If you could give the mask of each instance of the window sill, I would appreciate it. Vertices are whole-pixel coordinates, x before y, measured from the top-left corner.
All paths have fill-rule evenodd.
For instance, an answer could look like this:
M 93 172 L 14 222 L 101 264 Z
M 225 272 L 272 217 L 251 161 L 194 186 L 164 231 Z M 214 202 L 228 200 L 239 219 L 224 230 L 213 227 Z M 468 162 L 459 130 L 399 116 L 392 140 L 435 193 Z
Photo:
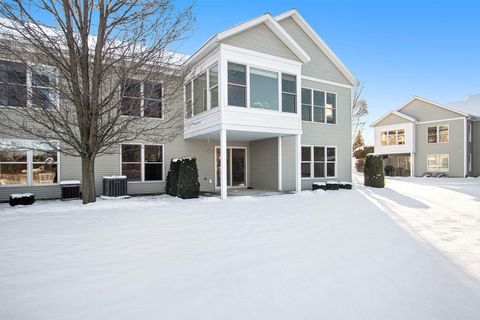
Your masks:
M 335 126 L 339 123 L 332 123 L 318 122 L 314 121 L 302 120 L 302 123 L 306 123 L 317 124 L 322 125 Z

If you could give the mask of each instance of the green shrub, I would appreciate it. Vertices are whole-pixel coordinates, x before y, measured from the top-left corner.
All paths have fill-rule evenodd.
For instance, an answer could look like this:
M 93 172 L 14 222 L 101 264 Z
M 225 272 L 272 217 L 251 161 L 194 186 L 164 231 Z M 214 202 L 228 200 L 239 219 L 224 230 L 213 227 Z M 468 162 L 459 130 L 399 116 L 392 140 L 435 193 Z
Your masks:
M 385 180 L 383 166 L 383 155 L 373 154 L 368 154 L 365 162 L 364 169 L 364 185 L 367 186 L 380 188 L 384 188 L 385 184 Z
M 183 199 L 199 198 L 200 184 L 198 178 L 198 170 L 195 158 L 183 158 L 180 162 L 178 173 L 177 196 Z
M 177 196 L 177 190 L 179 171 L 181 160 L 179 159 L 172 159 L 170 163 L 170 168 L 167 175 L 166 186 L 166 193 L 172 196 Z
M 365 147 L 360 147 L 354 150 L 353 154 L 356 159 L 364 159 L 368 156 L 367 155 L 374 152 L 374 146 L 363 146 Z

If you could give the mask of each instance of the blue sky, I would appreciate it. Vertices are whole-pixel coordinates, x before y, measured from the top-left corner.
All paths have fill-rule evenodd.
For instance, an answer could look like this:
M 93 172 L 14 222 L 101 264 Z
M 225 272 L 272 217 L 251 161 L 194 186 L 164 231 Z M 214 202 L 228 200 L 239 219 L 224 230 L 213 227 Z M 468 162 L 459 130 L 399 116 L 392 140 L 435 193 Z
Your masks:
M 389 110 L 398 107 L 415 94 L 439 102 L 449 102 L 461 100 L 470 93 L 480 92 L 480 0 L 416 0 L 382 0 L 339 0 L 293 1 L 278 0 L 272 1 L 241 1 L 197 0 L 194 9 L 196 21 L 192 36 L 182 45 L 181 51 L 192 53 L 213 34 L 235 24 L 267 12 L 275 15 L 295 7 L 361 82 L 364 87 L 364 98 L 368 101 L 370 114 L 366 120 L 370 123 Z M 371 142 L 372 136 L 370 128 L 366 127 L 365 137 Z

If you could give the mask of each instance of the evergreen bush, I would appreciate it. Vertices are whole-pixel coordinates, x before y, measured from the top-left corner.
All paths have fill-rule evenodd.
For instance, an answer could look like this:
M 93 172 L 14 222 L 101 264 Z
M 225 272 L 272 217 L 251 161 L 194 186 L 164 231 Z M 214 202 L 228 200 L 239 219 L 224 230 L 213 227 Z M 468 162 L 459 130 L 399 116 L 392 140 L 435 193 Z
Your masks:
M 177 196 L 177 190 L 179 171 L 181 160 L 182 159 L 172 159 L 170 163 L 170 168 L 167 175 L 166 186 L 166 193 L 172 196 Z
M 379 188 L 384 188 L 385 184 L 385 179 L 383 165 L 383 155 L 375 154 L 368 154 L 365 162 L 364 169 L 364 185 L 367 186 Z
M 183 199 L 199 198 L 200 184 L 198 178 L 198 170 L 195 158 L 183 158 L 180 162 L 178 173 L 177 196 Z

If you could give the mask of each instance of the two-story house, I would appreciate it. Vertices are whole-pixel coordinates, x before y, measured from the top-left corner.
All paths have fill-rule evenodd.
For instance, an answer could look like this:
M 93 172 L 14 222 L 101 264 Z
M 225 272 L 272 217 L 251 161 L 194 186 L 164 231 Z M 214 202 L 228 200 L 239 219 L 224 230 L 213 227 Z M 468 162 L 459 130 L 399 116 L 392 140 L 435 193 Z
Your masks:
M 392 175 L 407 176 L 422 176 L 426 174 L 436 175 L 442 173 L 452 177 L 480 176 L 480 136 L 478 136 L 480 132 L 480 99 L 475 98 L 479 95 L 472 95 L 464 101 L 448 104 L 439 104 L 420 97 L 414 97 L 394 111 L 390 111 L 371 124 L 374 129 L 374 140 L 375 152 L 385 154 L 384 167 L 389 166 Z
M 263 190 L 284 190 L 299 191 L 303 188 L 310 189 L 313 181 L 332 180 L 351 181 L 351 89 L 358 84 L 357 80 L 299 13 L 294 9 L 275 17 L 267 13 L 214 35 L 186 61 L 192 71 L 185 84 L 184 101 L 177 101 L 173 107 L 183 109 L 185 118 L 183 129 L 174 141 L 166 143 L 162 141 L 150 142 L 140 141 L 118 146 L 118 153 L 99 157 L 95 162 L 97 192 L 101 194 L 102 175 L 127 175 L 129 194 L 151 194 L 164 192 L 166 174 L 171 159 L 184 156 L 196 157 L 202 191 L 218 191 L 224 199 L 229 188 L 251 188 Z M 57 198 L 60 194 L 59 181 L 69 179 L 81 179 L 80 158 L 64 156 L 52 150 L 49 154 L 32 156 L 32 151 L 18 151 L 14 157 L 11 150 L 4 149 L 0 158 L 0 200 L 6 200 L 9 194 L 15 192 L 34 192 L 38 198 Z M 54 175 L 44 175 L 43 181 L 38 175 L 41 162 L 47 158 L 54 163 Z M 155 117 L 156 113 L 140 113 L 140 116 Z M 12 164 L 20 165 L 22 170 L 17 170 Z M 28 144 L 41 142 L 24 141 Z

